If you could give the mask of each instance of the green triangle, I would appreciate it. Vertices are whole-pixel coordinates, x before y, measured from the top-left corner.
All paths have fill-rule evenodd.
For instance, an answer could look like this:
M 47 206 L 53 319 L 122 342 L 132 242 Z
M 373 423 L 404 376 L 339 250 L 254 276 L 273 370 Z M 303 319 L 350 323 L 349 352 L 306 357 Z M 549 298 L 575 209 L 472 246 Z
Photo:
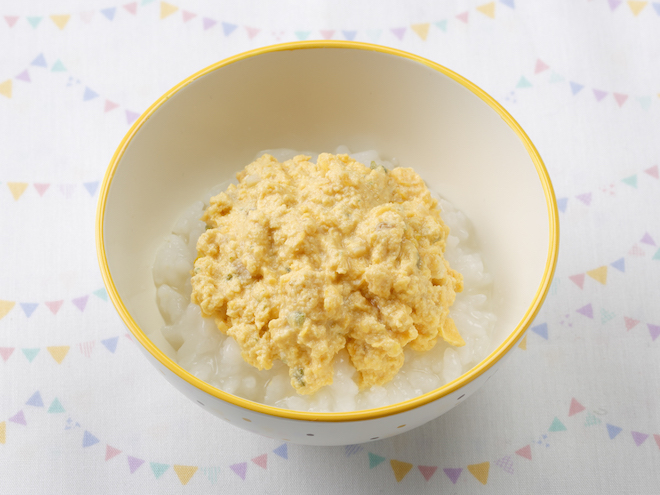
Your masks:
M 654 260 L 660 260 L 660 249 L 658 249 L 652 258 Z
M 637 178 L 636 174 L 622 179 L 622 183 L 623 182 L 631 186 L 632 187 L 637 188 Z
M 595 416 L 595 415 L 590 412 L 589 411 L 585 420 L 585 426 L 591 426 L 601 424 L 601 420 Z
M 30 363 L 31 363 L 38 354 L 40 350 L 40 348 L 23 348 L 22 351 Z
M 301 41 L 302 41 L 306 40 L 311 33 L 311 31 L 296 31 L 295 34 L 297 38 Z
M 51 404 L 47 412 L 50 413 L 61 413 L 65 412 L 65 410 L 58 399 L 56 397 Z
M 516 86 L 518 88 L 527 88 L 532 87 L 532 84 L 523 76 L 522 75 L 519 81 Z
M 151 462 L 150 465 L 155 477 L 158 479 L 163 474 L 168 470 L 169 466 L 170 465 L 153 462 Z
M 648 110 L 650 108 L 651 104 L 651 100 L 652 100 L 650 96 L 642 96 L 637 98 L 638 101 L 641 106 L 644 110 Z
M 368 453 L 369 457 L 369 468 L 371 469 L 377 466 L 383 462 L 384 460 L 385 462 L 385 457 L 379 456 L 370 452 Z
M 58 59 L 54 64 L 51 69 L 52 72 L 64 72 L 67 70 L 66 69 L 62 62 Z
M 141 5 L 146 5 L 154 1 L 155 0 L 142 0 Z
M 555 417 L 548 431 L 553 432 L 564 431 L 568 430 L 567 429 L 561 421 L 556 417 Z
M 616 315 L 614 312 L 607 311 L 606 309 L 602 308 L 601 309 L 601 324 L 604 324 L 608 322 L 613 319 Z
M 564 81 L 564 77 L 560 75 L 555 72 L 552 72 L 552 73 L 549 80 L 550 83 L 556 83 Z
M 93 292 L 93 294 L 105 301 L 108 301 L 108 296 L 106 290 L 105 291 L 104 287 Z
M 44 17 L 27 17 L 28 22 L 32 25 L 32 27 L 36 29 L 39 24 L 43 18 Z
M 435 25 L 444 32 L 447 32 L 447 20 L 441 20 L 443 21 L 436 22 Z

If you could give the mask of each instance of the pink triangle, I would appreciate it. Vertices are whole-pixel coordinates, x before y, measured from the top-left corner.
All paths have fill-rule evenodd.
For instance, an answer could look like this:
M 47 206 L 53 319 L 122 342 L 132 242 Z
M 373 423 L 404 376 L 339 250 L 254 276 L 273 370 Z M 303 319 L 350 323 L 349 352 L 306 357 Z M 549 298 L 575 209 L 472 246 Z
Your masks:
M 31 82 L 31 80 L 27 69 L 23 70 L 18 76 L 15 77 L 16 79 L 21 80 L 27 82 Z
M 121 451 L 120 450 L 106 444 L 106 448 L 105 461 L 107 461 L 111 459 L 121 453 Z
M 108 112 L 118 107 L 119 105 L 111 101 L 106 99 L 105 102 L 104 112 Z
M 86 11 L 80 13 L 81 20 L 85 23 L 90 23 L 94 14 L 94 11 Z
M 50 310 L 53 314 L 57 314 L 64 301 L 62 300 L 58 300 L 60 301 L 49 301 L 45 302 L 45 304 Z
M 538 74 L 550 68 L 549 67 L 549 66 L 539 59 L 537 59 L 536 65 L 534 73 Z
M 42 183 L 33 183 L 34 186 L 40 196 L 43 197 L 43 195 L 50 186 L 50 184 Z
M 591 319 L 593 319 L 593 309 L 591 303 L 588 304 L 576 310 L 576 312 L 577 312 Z
M 4 347 L 0 347 L 0 355 L 3 359 L 6 362 L 9 358 L 13 352 L 15 348 Z
M 644 442 L 649 436 L 650 435 L 634 431 L 631 431 L 631 434 L 635 443 L 638 447 L 642 445 Z
M 635 327 L 636 325 L 640 323 L 640 320 L 632 319 L 634 318 L 624 317 L 625 324 L 626 328 L 628 331 Z
M 569 275 L 569 279 L 574 282 L 577 286 L 583 289 L 583 286 L 585 278 L 585 274 L 579 274 L 570 276 Z
M 652 237 L 647 233 L 646 232 L 640 242 L 654 246 L 656 246 L 656 244 Z
M 433 476 L 437 469 L 437 466 L 425 466 L 419 465 L 418 468 L 421 473 L 427 482 L 428 481 L 429 481 L 432 476 Z
M 19 18 L 18 16 L 4 16 L 5 19 L 10 28 L 13 27 Z
M 467 24 L 468 22 L 468 17 L 469 13 L 470 12 L 466 11 L 462 13 L 457 15 L 456 16 L 457 19 Z
M 82 312 L 84 311 L 88 300 L 89 295 L 86 295 L 81 297 L 72 300 L 73 304 Z
M 572 398 L 568 416 L 572 416 L 586 409 L 585 408 L 585 407 L 578 402 L 575 398 Z
M 186 22 L 187 22 L 198 15 L 197 14 L 184 10 L 182 10 L 183 21 Z
M 660 448 L 660 435 L 656 434 L 653 435 L 655 441 L 658 446 L 659 450 Z
M 585 205 L 589 206 L 591 202 L 592 198 L 592 194 L 590 192 L 588 193 L 584 193 L 577 196 L 575 197 L 584 203 Z
M 320 32 L 323 38 L 327 40 L 332 39 L 333 36 L 335 32 L 334 30 L 320 30 Z
M 252 459 L 251 458 L 252 462 L 261 467 L 264 469 L 267 469 L 267 454 L 263 454 L 259 456 Z
M 645 252 L 636 244 L 629 250 L 628 254 L 634 256 L 644 256 L 645 254 Z
M 656 165 L 654 166 L 649 168 L 645 170 L 645 174 L 646 173 L 651 176 L 656 178 L 657 179 L 659 178 L 659 174 L 658 165 Z
M 9 421 L 13 422 L 18 424 L 27 425 L 24 415 L 23 411 L 21 410 L 13 416 L 9 418 Z
M 245 26 L 249 39 L 253 39 L 260 31 L 260 29 L 251 27 Z
M 137 4 L 136 2 L 132 2 L 124 5 L 123 8 L 135 16 L 137 8 Z
M 621 108 L 628 98 L 628 96 L 624 94 L 614 93 L 613 94 L 613 95 L 619 107 Z
M 520 456 L 529 460 L 532 460 L 531 446 L 529 445 L 528 445 L 516 451 L 515 453 Z

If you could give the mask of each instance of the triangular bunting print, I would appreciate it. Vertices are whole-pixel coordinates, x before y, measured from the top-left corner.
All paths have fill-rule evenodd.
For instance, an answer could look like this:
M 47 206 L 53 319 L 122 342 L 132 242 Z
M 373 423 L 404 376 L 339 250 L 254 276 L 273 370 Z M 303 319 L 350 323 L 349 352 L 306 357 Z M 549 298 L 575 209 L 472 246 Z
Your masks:
M 234 31 L 238 26 L 234 24 L 225 22 L 222 22 L 222 26 L 224 35 L 227 36 L 234 32 Z
M 640 96 L 636 98 L 643 110 L 647 110 L 651 107 L 652 100 L 650 96 Z
M 145 461 L 143 460 L 129 455 L 127 457 L 130 473 L 133 474 Z
M 104 112 L 108 112 L 111 111 L 119 106 L 119 105 L 111 101 L 106 99 L 104 105 Z
M 568 198 L 558 198 L 557 201 L 558 210 L 563 213 L 566 211 L 567 204 L 568 200 Z
M 76 184 L 59 184 L 59 188 L 58 188 L 63 195 L 68 199 L 70 199 L 74 192 L 76 187 Z
M 105 461 L 107 461 L 115 457 L 121 453 L 121 450 L 115 448 L 109 445 L 106 445 Z
M 658 249 L 655 253 L 652 258 L 654 260 L 660 260 L 660 249 Z
M 3 421 L 1 422 L 0 423 L 0 444 L 5 444 L 6 442 L 6 423 L 7 422 Z
M 368 452 L 369 464 L 369 468 L 372 469 L 379 465 L 384 461 L 385 461 L 385 457 L 384 457 Z
M 30 64 L 30 65 L 39 67 L 43 67 L 46 68 L 47 64 L 45 59 L 43 53 L 40 53 Z
M 197 16 L 197 14 L 184 10 L 182 10 L 182 15 L 184 23 L 186 23 L 192 19 Z
M 635 0 L 628 0 L 628 5 L 634 16 L 638 16 L 641 12 L 647 5 L 648 3 L 647 1 Z
M 585 421 L 585 425 L 583 426 L 594 426 L 600 424 L 601 424 L 601 420 L 592 413 L 588 411 Z
M 311 33 L 311 31 L 295 31 L 295 34 L 298 39 L 298 40 L 303 41 L 307 39 Z
M 653 341 L 655 341 L 660 334 L 660 326 L 648 323 L 647 325 L 648 329 Z
M 532 460 L 531 446 L 529 444 L 514 452 L 518 455 L 529 460 Z
M 250 460 L 258 466 L 264 469 L 267 469 L 267 454 L 263 454 L 252 459 Z
M 44 407 L 44 405 L 40 394 L 38 390 L 27 400 L 26 404 L 35 407 Z
M 206 17 L 205 16 L 202 20 L 203 28 L 205 30 L 207 30 L 211 28 L 217 24 L 217 21 L 213 19 Z
M 411 28 L 422 40 L 426 41 L 428 34 L 430 26 L 430 24 L 428 23 L 422 23 L 420 24 L 413 24 L 412 23 Z
M 96 12 L 92 10 L 90 11 L 84 11 L 80 13 L 80 17 L 83 22 L 87 24 L 89 24 L 91 21 L 95 13 Z
M 607 280 L 607 265 L 595 269 L 587 271 L 586 274 L 590 276 L 593 279 L 604 285 L 606 284 Z
M 0 320 L 6 316 L 11 310 L 15 305 L 15 302 L 11 301 L 0 300 Z
M 15 201 L 19 199 L 26 189 L 29 183 L 15 182 L 8 182 L 7 185 Z
M 165 2 L 161 1 L 160 4 L 160 19 L 162 20 L 176 12 L 179 8 L 175 6 Z
M 537 59 L 534 72 L 536 74 L 538 74 L 550 68 L 549 67 L 549 66 L 541 60 Z
M 530 328 L 533 332 L 542 337 L 543 339 L 548 340 L 548 330 L 547 323 L 544 323 Z
M 93 198 L 98 187 L 99 183 L 98 181 L 95 181 L 91 182 L 84 182 L 83 185 L 90 195 Z
M 576 198 L 588 206 L 590 205 L 592 199 L 592 195 L 589 191 L 589 193 L 584 193 L 576 196 Z
M 623 182 L 630 186 L 634 188 L 637 188 L 637 174 L 630 176 L 623 179 L 622 178 L 622 182 Z
M 512 9 L 515 9 L 515 4 L 514 0 L 500 0 L 500 4 L 501 3 L 507 6 Z
M 555 417 L 551 425 L 548 430 L 548 431 L 553 432 L 566 431 L 567 429 L 563 423 L 556 417 Z
M 260 29 L 246 26 L 245 27 L 249 39 L 254 39 L 260 31 Z M 351 37 L 351 41 L 354 37 L 354 34 L 352 39 Z M 347 31 L 343 32 L 346 33 L 346 32 Z
M 137 2 L 130 2 L 132 3 L 125 4 L 124 3 L 123 8 L 128 12 L 133 15 L 136 15 L 137 11 Z
M 81 353 L 88 358 L 91 357 L 92 352 L 95 345 L 95 341 L 87 341 L 89 342 L 80 343 L 79 346 Z
M 442 31 L 446 33 L 447 31 L 447 21 L 445 18 L 444 20 L 436 22 L 435 25 Z
M 275 454 L 284 459 L 288 460 L 288 450 L 287 445 L 286 443 L 281 445 L 272 451 Z
M 94 436 L 93 434 L 86 430 L 85 430 L 83 435 L 82 446 L 83 447 L 88 447 L 96 444 L 99 443 L 99 439 Z
M 513 461 L 511 456 L 505 456 L 495 461 L 494 464 L 496 465 L 509 474 L 513 474 L 514 472 L 513 465 Z
M 357 444 L 353 444 L 351 445 L 346 445 L 345 448 L 345 456 L 348 457 L 357 453 L 363 450 L 362 446 Z
M 69 346 L 50 346 L 52 347 L 47 347 L 47 349 L 55 361 L 59 364 L 61 364 L 68 352 L 70 348 Z
M 29 73 L 27 69 L 25 69 L 19 74 L 15 77 L 15 79 L 24 81 L 25 82 L 31 82 L 31 79 Z
M 62 300 L 58 300 L 60 301 L 48 301 L 44 303 L 48 308 L 54 315 L 57 314 L 64 301 Z
M 47 411 L 47 412 L 52 414 L 63 413 L 65 412 L 65 410 L 60 402 L 56 397 L 52 402 Z
M 584 85 L 571 81 L 569 82 L 572 94 L 575 95 L 581 91 L 584 87 Z
M 527 335 L 525 335 L 521 340 L 518 346 L 521 350 L 526 350 L 527 348 Z
M 574 398 L 572 398 L 569 410 L 569 412 L 568 416 L 570 417 L 576 414 L 585 410 L 585 407 L 581 404 Z
M 622 428 L 610 424 L 606 424 L 606 426 L 608 433 L 610 439 L 614 439 L 622 430 Z
M 631 435 L 637 447 L 641 446 L 649 436 L 650 435 L 634 431 L 631 431 Z
M 644 256 L 645 254 L 644 250 L 643 250 L 636 244 L 634 244 L 630 250 L 628 252 L 629 255 L 636 256 Z
M 598 89 L 594 89 L 592 90 L 595 97 L 598 102 L 602 101 L 607 95 L 608 93 L 604 91 Z
M 553 71 L 550 76 L 549 81 L 551 84 L 563 82 L 565 80 L 563 76 Z
M 613 11 L 621 4 L 622 0 L 608 0 L 608 3 L 611 10 Z
M 140 114 L 129 110 L 125 111 L 126 120 L 129 125 L 133 124 Z
M 61 30 L 63 30 L 68 22 L 70 18 L 70 15 L 51 15 L 50 18 L 57 27 Z
M 38 306 L 38 303 L 20 303 L 20 305 L 23 310 L 26 317 L 30 318 L 31 316 Z
M 394 34 L 397 39 L 402 40 L 405 34 L 406 29 L 403 27 L 399 27 L 397 28 L 392 28 L 390 31 Z
M 105 8 L 100 10 L 100 11 L 109 21 L 113 21 L 116 12 L 116 8 L 115 7 L 111 7 L 109 8 Z
M 72 303 L 82 312 L 84 312 L 88 299 L 89 295 L 87 295 L 72 299 Z
M 660 449 L 660 435 L 656 434 L 653 434 L 653 437 L 659 449 Z
M 37 191 L 40 197 L 43 197 L 44 193 L 47 191 L 50 186 L 50 184 L 42 183 L 34 183 L 33 185 Z
M 357 34 L 357 31 L 353 30 L 342 30 L 342 34 L 346 40 L 351 41 L 353 41 L 355 38 Z
M 160 463 L 152 462 L 150 462 L 150 466 L 153 473 L 156 479 L 160 478 L 169 468 L 169 465 Z
M 201 468 L 202 473 L 203 473 L 212 485 L 215 485 L 218 481 L 221 470 L 221 468 L 216 466 L 212 466 L 210 467 L 205 467 Z
M 484 485 L 488 484 L 487 483 L 489 472 L 490 462 L 484 462 L 479 464 L 468 465 L 467 468 L 472 475 L 480 482 Z
M 12 98 L 12 81 L 13 80 L 9 79 L 0 84 L 0 94 L 8 98 Z
M 333 30 L 320 30 L 321 36 L 324 39 L 329 40 L 333 38 L 334 36 L 335 31 Z
M 461 468 L 444 468 L 443 471 L 447 476 L 453 484 L 456 484 L 461 474 L 463 469 Z
M 33 361 L 38 354 L 40 350 L 40 348 L 23 348 L 22 351 L 23 353 L 30 363 Z
M 581 289 L 583 289 L 585 277 L 585 274 L 579 274 L 570 276 L 569 275 L 569 279 L 573 282 Z
M 640 320 L 632 319 L 634 318 L 624 317 L 624 320 L 627 331 L 631 330 L 633 328 L 638 324 L 640 323 Z
M 241 463 L 237 463 L 229 466 L 232 471 L 236 474 L 243 480 L 245 480 L 246 476 L 247 469 L 247 465 L 246 461 Z
M 9 418 L 8 417 L 8 421 L 26 426 L 27 426 L 27 423 L 22 409 L 19 412 Z
M 516 88 L 520 88 L 520 89 L 533 87 L 532 86 L 532 84 L 523 76 L 521 76 L 521 77 L 516 85 Z
M 428 482 L 437 470 L 439 468 L 436 466 L 424 466 L 420 465 L 419 464 L 418 469 L 427 482 Z
M 391 467 L 397 481 L 398 482 L 402 481 L 403 479 L 413 467 L 413 465 L 409 463 L 396 460 L 392 459 L 390 462 Z
M 615 318 L 616 314 L 614 312 L 606 310 L 605 308 L 601 308 L 601 324 L 604 324 L 610 321 Z
M 578 313 L 591 319 L 593 319 L 593 309 L 591 303 L 588 304 L 576 310 Z
M 621 272 L 625 272 L 625 258 L 621 258 L 609 264 L 611 266 Z
M 646 232 L 640 241 L 642 243 L 647 244 L 652 246 L 656 246 L 656 244 L 652 237 Z
M 459 14 L 455 16 L 456 18 L 466 24 L 468 23 L 469 16 L 469 12 L 467 11 L 464 12 Z
M 29 16 L 31 17 L 27 17 L 27 19 L 30 25 L 35 29 L 37 28 L 41 21 L 42 21 L 43 17 L 37 16 Z
M 106 348 L 109 352 L 114 353 L 116 349 L 119 337 L 112 337 L 114 338 L 110 338 L 106 339 L 100 341 Z
M 656 165 L 654 166 L 649 168 L 644 171 L 648 175 L 657 179 L 660 177 L 658 165 Z
M 658 2 L 653 2 L 653 4 L 652 5 L 656 13 L 656 14 L 660 15 L 660 3 Z
M 495 8 L 496 6 L 494 1 L 487 3 L 476 7 L 477 10 L 488 17 L 492 19 L 496 18 L 495 17 Z
M 0 347 L 0 357 L 2 357 L 3 361 L 6 362 L 13 353 L 13 351 L 16 349 L 12 347 Z
M 613 93 L 613 95 L 619 107 L 622 107 L 628 98 L 628 96 L 624 94 L 617 93 Z
M 88 101 L 93 99 L 99 96 L 99 94 L 94 91 L 90 88 L 86 87 L 84 91 L 83 97 L 83 101 Z
M 19 18 L 18 16 L 5 15 L 4 18 L 9 27 L 11 28 L 15 25 Z
M 60 60 L 57 60 L 53 65 L 51 69 L 51 72 L 65 72 L 66 70 L 65 66 L 63 64 Z

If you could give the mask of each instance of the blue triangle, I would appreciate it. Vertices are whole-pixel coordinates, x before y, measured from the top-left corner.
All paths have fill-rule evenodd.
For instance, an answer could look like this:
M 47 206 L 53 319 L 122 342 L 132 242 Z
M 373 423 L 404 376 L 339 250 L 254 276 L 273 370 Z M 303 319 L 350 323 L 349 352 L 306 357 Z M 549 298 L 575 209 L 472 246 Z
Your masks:
M 547 323 L 544 323 L 533 327 L 531 327 L 531 330 L 546 340 L 548 340 L 548 332 Z
M 99 96 L 96 92 L 92 90 L 88 87 L 86 87 L 84 93 L 83 97 L 83 101 L 88 101 L 95 98 Z
M 610 439 L 614 439 L 622 430 L 622 428 L 610 424 L 606 424 L 607 430 L 608 430 L 608 434 Z
M 611 263 L 610 266 L 611 266 L 622 272 L 625 272 L 625 258 L 621 258 Z
M 92 181 L 94 182 L 84 182 L 83 184 L 86 189 L 92 197 L 94 196 L 100 182 L 96 181 Z
M 348 40 L 353 41 L 357 34 L 357 31 L 353 30 L 349 31 L 343 30 L 345 31 L 342 31 L 343 36 Z
M 295 34 L 298 39 L 298 40 L 302 41 L 306 40 L 311 33 L 311 31 L 295 31 Z
M 97 438 L 92 434 L 86 430 L 85 429 L 83 437 L 82 446 L 83 447 L 88 447 L 93 445 L 99 442 L 99 439 Z
M 447 20 L 445 19 L 435 23 L 435 24 L 438 28 L 444 32 L 447 32 Z
M 65 411 L 59 400 L 56 397 L 51 404 L 47 412 L 50 413 L 61 413 L 65 412 Z
M 36 407 L 43 407 L 44 405 L 40 394 L 37 390 L 28 400 L 25 405 L 28 405 Z
M 501 3 L 513 9 L 515 8 L 514 0 L 500 0 Z
M 572 81 L 568 84 L 570 84 L 571 90 L 573 95 L 575 95 L 581 91 L 584 87 L 584 85 Z
M 383 462 L 384 460 L 385 462 L 385 457 L 380 456 L 370 452 L 368 453 L 369 461 L 369 468 L 371 469 L 377 466 Z
M 560 212 L 565 212 L 567 205 L 568 198 L 561 198 L 557 200 L 557 205 Z
M 27 317 L 29 318 L 38 306 L 38 303 L 20 303 L 20 305 L 24 312 Z
M 39 54 L 31 63 L 31 65 L 41 67 L 47 67 L 47 64 L 43 54 Z
M 522 75 L 516 86 L 518 88 L 527 88 L 532 87 L 532 84 L 523 76 Z
M 157 479 L 168 470 L 169 466 L 170 465 L 153 462 L 151 462 L 150 465 L 155 477 Z
M 652 5 L 658 15 L 660 15 L 660 3 L 654 2 Z
M 114 353 L 116 349 L 118 341 L 118 337 L 115 337 L 107 339 L 101 340 L 101 343 L 112 353 Z
M 223 31 L 225 36 L 229 36 L 237 27 L 237 25 L 229 23 L 223 22 L 222 23 Z
M 32 25 L 32 27 L 36 29 L 39 24 L 43 18 L 44 17 L 27 17 L 28 22 Z
M 95 290 L 93 293 L 93 294 L 107 302 L 108 300 L 108 296 L 106 291 L 105 288 L 100 288 L 102 289 Z
M 273 453 L 283 458 L 288 460 L 288 448 L 286 443 L 285 443 L 273 450 Z
M 57 60 L 51 69 L 52 72 L 65 72 L 66 70 L 65 66 L 63 64 L 60 60 Z
M 23 348 L 22 351 L 30 363 L 31 363 L 38 354 L 40 350 L 40 348 Z
M 108 20 L 112 21 L 114 18 L 116 10 L 116 7 L 111 7 L 113 8 L 109 8 L 101 9 L 100 11 Z

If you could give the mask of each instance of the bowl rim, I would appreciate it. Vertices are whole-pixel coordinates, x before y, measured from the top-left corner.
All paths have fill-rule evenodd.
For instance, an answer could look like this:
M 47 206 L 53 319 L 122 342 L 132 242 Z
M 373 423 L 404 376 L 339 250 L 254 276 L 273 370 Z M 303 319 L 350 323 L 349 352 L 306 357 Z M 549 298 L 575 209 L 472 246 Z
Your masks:
M 139 343 L 162 365 L 181 379 L 198 389 L 216 398 L 253 412 L 287 419 L 320 422 L 340 422 L 369 420 L 393 415 L 418 408 L 450 394 L 471 382 L 493 367 L 519 340 L 532 322 L 547 296 L 557 263 L 559 244 L 559 219 L 557 202 L 548 172 L 539 153 L 529 137 L 518 123 L 501 104 L 475 84 L 444 66 L 417 55 L 389 47 L 367 43 L 350 41 L 317 40 L 284 43 L 257 48 L 219 61 L 193 74 L 173 87 L 160 97 L 135 121 L 118 146 L 109 164 L 100 187 L 95 229 L 97 253 L 101 274 L 110 299 L 125 324 Z M 155 111 L 180 90 L 200 78 L 216 70 L 234 63 L 264 54 L 282 51 L 319 48 L 326 49 L 351 49 L 372 51 L 404 58 L 422 64 L 447 76 L 473 93 L 487 104 L 508 124 L 525 146 L 539 176 L 547 204 L 549 220 L 549 247 L 543 276 L 533 300 L 519 323 L 501 344 L 479 363 L 458 378 L 430 392 L 402 402 L 376 408 L 356 411 L 326 413 L 289 410 L 263 404 L 239 397 L 218 389 L 194 376 L 162 352 L 146 335 L 132 317 L 120 297 L 111 275 L 105 251 L 104 226 L 104 215 L 111 182 L 125 151 L 134 136 Z

